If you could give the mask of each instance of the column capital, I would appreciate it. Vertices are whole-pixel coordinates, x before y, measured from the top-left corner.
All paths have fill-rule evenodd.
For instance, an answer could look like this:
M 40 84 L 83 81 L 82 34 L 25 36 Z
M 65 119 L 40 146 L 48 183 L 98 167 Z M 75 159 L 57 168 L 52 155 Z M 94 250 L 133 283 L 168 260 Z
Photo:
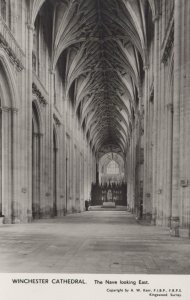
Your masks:
M 147 64 L 143 66 L 143 70 L 146 71 L 149 69 L 149 65 Z
M 49 71 L 50 75 L 54 76 L 56 72 L 55 71 L 55 67 L 54 69 L 52 65 L 49 69 Z
M 0 111 L 3 112 L 9 112 L 18 113 L 18 109 L 14 107 L 10 107 L 4 106 L 2 107 L 0 107 Z
M 29 23 L 27 23 L 27 28 L 32 31 L 36 30 L 35 29 L 34 25 Z
M 16 108 L 11 108 L 11 111 L 14 113 L 18 113 L 19 110 Z
M 35 138 L 39 138 L 43 137 L 43 134 L 41 133 L 33 133 L 33 137 Z

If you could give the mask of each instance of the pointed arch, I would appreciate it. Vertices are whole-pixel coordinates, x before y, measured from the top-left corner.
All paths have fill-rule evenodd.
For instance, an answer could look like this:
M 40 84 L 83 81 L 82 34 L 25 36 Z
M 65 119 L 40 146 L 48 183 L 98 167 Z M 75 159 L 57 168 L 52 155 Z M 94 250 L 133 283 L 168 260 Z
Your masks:
M 12 68 L 9 61 L 6 57 L 5 53 L 0 49 L 0 212 L 5 215 L 4 223 L 12 223 L 16 222 L 18 215 L 18 204 L 14 195 L 14 190 L 16 179 L 16 172 L 15 174 L 17 160 L 15 158 L 16 148 L 15 150 L 16 145 L 15 141 L 16 133 L 18 129 L 15 122 L 17 118 L 16 112 L 18 111 L 16 107 L 18 103 L 18 92 L 16 82 Z
M 19 102 L 19 96 L 16 81 L 12 68 L 8 59 L 4 52 L 0 48 L 0 71 L 1 69 L 3 75 L 1 79 L 2 84 L 0 85 L 1 93 L 1 107 L 7 107 L 11 108 L 11 107 L 16 109 Z M 9 88 L 9 97 L 6 97 L 5 92 L 3 88 L 3 86 L 5 86 Z M 4 80 L 4 85 L 3 83 Z
M 32 26 L 34 26 L 35 21 L 38 14 L 41 8 L 45 2 L 47 0 L 32 0 L 30 11 L 30 21 Z
M 41 113 L 40 115 L 39 107 L 36 100 L 35 99 L 32 103 L 32 215 L 34 219 L 36 219 L 40 218 L 41 212 L 40 202 L 41 182 L 41 143 L 42 133 Z
M 40 107 L 37 100 L 35 98 L 32 103 L 32 108 L 33 120 L 35 120 L 35 124 L 33 125 L 35 125 L 34 129 L 36 130 L 36 133 L 41 134 L 43 134 L 43 125 Z

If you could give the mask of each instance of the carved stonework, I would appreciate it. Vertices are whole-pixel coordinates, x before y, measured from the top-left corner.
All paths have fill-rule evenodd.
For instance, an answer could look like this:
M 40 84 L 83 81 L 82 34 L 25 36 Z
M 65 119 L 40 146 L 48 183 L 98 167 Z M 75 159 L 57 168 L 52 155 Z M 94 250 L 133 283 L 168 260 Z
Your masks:
M 5 53 L 6 52 L 11 63 L 15 65 L 18 71 L 24 70 L 23 69 L 24 67 L 22 63 L 22 56 L 24 56 L 21 49 L 14 38 L 10 30 L 5 23 L 1 17 L 0 18 L 0 48 L 4 49 Z
M 38 88 L 37 86 L 33 81 L 32 86 L 32 91 L 33 95 L 36 95 L 37 97 L 37 98 L 42 105 L 47 105 L 47 101 L 46 100 L 39 89 Z
M 154 102 L 154 81 L 153 81 L 150 87 L 149 97 L 149 101 L 152 102 Z
M 174 22 L 172 21 L 168 29 L 164 40 L 162 46 L 162 58 L 161 60 L 164 64 L 167 63 L 169 57 L 171 53 L 172 47 L 173 49 L 174 39 Z
M 8 55 L 11 62 L 12 63 L 15 65 L 16 65 L 18 71 L 24 70 L 22 69 L 24 68 L 22 64 L 16 56 L 15 54 L 9 46 L 1 34 L 0 35 L 0 47 L 2 47 Z
M 41 133 L 33 133 L 33 138 L 42 138 L 43 136 L 43 134 Z
M 54 117 L 55 124 L 58 126 L 62 125 L 61 124 L 61 123 L 57 116 L 54 114 L 53 118 Z
M 3 106 L 5 107 L 0 107 L 0 112 L 7 112 L 18 113 L 18 109 L 13 107 L 9 107 Z

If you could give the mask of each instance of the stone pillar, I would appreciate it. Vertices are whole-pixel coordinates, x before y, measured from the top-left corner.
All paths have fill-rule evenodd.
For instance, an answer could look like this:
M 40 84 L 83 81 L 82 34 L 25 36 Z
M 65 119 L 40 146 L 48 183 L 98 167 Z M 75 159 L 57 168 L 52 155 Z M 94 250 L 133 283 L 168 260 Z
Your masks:
M 32 183 L 32 209 L 33 217 L 36 218 L 40 218 L 41 205 L 40 200 L 40 191 L 41 193 L 40 186 L 40 175 L 41 171 L 40 164 L 40 142 L 41 134 L 37 133 L 33 133 L 33 141 L 32 145 L 33 159 L 32 164 L 33 162 Z
M 0 110 L 0 192 L 1 190 L 0 195 L 0 215 L 2 215 L 2 180 L 3 176 L 1 175 L 3 175 L 2 166 L 2 110 Z
M 70 169 L 71 174 L 71 178 L 70 183 L 71 187 L 70 188 L 70 198 L 72 205 L 71 203 L 71 207 L 73 214 L 75 211 L 75 204 L 76 206 L 75 197 L 75 162 L 74 147 L 75 132 L 77 131 L 74 131 L 75 126 L 75 122 L 73 109 L 71 106 L 71 138 L 70 142 L 71 142 L 70 148 L 71 156 L 70 164 L 71 170 Z
M 190 103 L 189 99 L 190 91 L 190 86 L 189 82 L 190 76 L 190 25 L 190 2 L 187 0 L 186 3 L 186 7 L 184 8 L 185 12 L 185 16 L 186 22 L 185 27 L 184 52 L 185 63 L 184 68 L 184 84 L 183 88 L 184 92 L 184 100 L 185 104 L 184 111 L 184 119 L 185 125 L 184 123 L 185 128 L 184 141 L 185 154 L 183 158 L 184 160 L 183 166 L 185 166 L 182 171 L 182 175 L 184 179 L 187 179 L 188 186 L 187 187 L 181 189 L 184 191 L 184 202 L 182 214 L 184 215 L 183 226 L 185 228 L 189 231 L 188 234 L 190 238 L 190 181 L 189 183 L 190 175 L 190 166 L 188 162 L 190 161 L 190 141 L 189 137 L 190 127 Z
M 66 142 L 67 144 L 66 129 L 66 125 L 67 127 L 66 120 L 66 108 L 67 106 L 66 99 L 64 99 L 63 108 L 63 123 L 60 139 L 62 142 L 60 146 L 60 151 L 62 159 L 62 167 L 60 168 L 61 176 L 60 184 L 61 188 L 61 198 L 63 213 L 65 216 L 67 209 L 67 168 L 67 147 Z
M 76 183 L 76 203 L 77 211 L 79 212 L 81 211 L 80 204 L 80 179 L 81 181 L 80 174 L 80 152 L 78 148 L 76 148 L 76 176 L 77 174 Z
M 172 181 L 172 205 L 171 228 L 171 235 L 179 238 L 179 187 L 180 189 L 179 181 L 180 167 L 179 169 L 180 157 L 180 93 L 181 71 L 180 67 L 181 63 L 181 22 L 183 22 L 181 13 L 184 5 L 184 0 L 180 1 L 179 0 L 175 0 L 174 21 L 175 19 L 174 26 L 174 50 L 175 48 L 174 57 L 174 103 L 173 126 L 173 158 Z
M 156 188 L 155 192 L 156 196 L 156 225 L 162 225 L 162 195 L 163 191 L 162 184 L 162 179 L 164 172 L 162 164 L 163 159 L 162 154 L 163 149 L 164 145 L 162 143 L 163 131 L 162 133 L 163 126 L 162 122 L 163 94 L 163 85 L 162 87 L 163 79 L 162 77 L 163 75 L 161 63 L 161 52 L 162 28 L 162 20 L 160 17 L 158 24 L 158 33 L 157 40 L 158 38 L 157 45 L 157 69 L 157 81 L 155 85 L 157 91 L 156 98 L 155 103 L 156 101 L 157 113 L 157 117 L 156 134 L 157 138 L 156 145 Z
M 171 224 L 171 220 L 172 210 L 171 212 L 172 206 L 172 159 L 173 137 L 173 105 L 174 104 L 170 103 L 168 104 L 167 105 L 167 162 L 166 175 L 167 180 L 166 184 L 167 188 L 166 195 L 167 206 L 166 210 L 166 214 L 168 217 L 168 225 L 170 228 Z M 170 97 L 171 101 L 172 100 L 171 98 L 171 94 Z
M 158 99 L 159 90 L 158 92 L 159 79 L 158 75 L 159 65 L 159 18 L 157 15 L 154 21 L 154 23 L 155 28 L 154 29 L 154 109 L 153 130 L 153 185 L 152 206 L 152 219 L 151 223 L 152 225 L 156 225 L 157 210 L 157 171 L 158 173 L 157 166 L 157 156 L 158 134 L 157 130 L 158 122 L 158 105 L 159 97 Z
M 20 158 L 19 154 L 19 149 L 18 130 L 19 126 L 18 125 L 18 110 L 15 108 L 11 108 L 12 120 L 11 119 L 12 125 L 12 156 L 13 154 L 12 163 L 12 169 L 13 175 L 12 173 L 13 181 L 13 197 L 12 202 L 13 200 L 12 211 L 12 222 L 15 223 L 19 223 L 23 220 L 25 219 L 24 212 L 25 210 L 20 200 L 20 195 L 19 174 L 18 175 L 19 169 L 19 158 Z
M 144 171 L 143 182 L 144 186 L 143 195 L 143 216 L 144 218 L 148 217 L 148 215 L 152 213 L 151 210 L 151 196 L 152 198 L 150 187 L 150 171 L 151 173 L 150 166 L 150 149 L 151 137 L 149 132 L 150 128 L 149 129 L 150 123 L 149 102 L 149 92 L 148 71 L 148 66 L 144 66 L 145 74 L 145 80 L 144 107 Z
M 53 216 L 53 188 L 54 181 L 53 160 L 53 130 L 54 120 L 53 116 L 54 104 L 55 89 L 54 85 L 55 69 L 52 68 L 49 72 L 49 102 L 47 106 L 45 106 L 44 110 L 43 121 L 45 133 L 43 140 L 43 146 L 41 140 L 41 148 L 44 152 L 43 154 L 41 150 L 41 192 L 43 201 L 43 205 L 41 208 L 41 212 L 44 217 L 48 218 Z M 43 187 L 42 185 L 43 181 Z
M 99 184 L 99 169 L 98 162 L 96 162 L 96 184 Z
M 53 146 L 53 193 L 52 191 L 53 199 L 53 216 L 58 216 L 61 209 L 60 206 L 60 201 L 58 201 L 58 194 L 59 196 L 58 189 L 59 186 L 58 181 L 59 174 L 58 169 L 58 148 L 56 146 L 58 145 L 53 144 L 54 148 Z
M 27 206 L 27 216 L 28 222 L 32 222 L 32 79 L 33 81 L 32 74 L 32 59 L 33 41 L 33 37 L 34 27 L 30 24 L 28 24 L 27 27 L 28 38 L 26 47 L 27 51 L 26 59 L 27 79 L 26 97 L 28 104 L 25 111 L 26 111 L 27 118 L 26 139 L 27 139 L 25 145 L 27 144 L 28 149 L 27 150 L 27 165 L 28 187 L 28 202 L 26 206 Z
M 12 223 L 13 203 L 13 169 L 12 136 L 12 117 L 11 110 L 8 108 L 3 108 L 2 111 L 2 159 L 3 157 L 2 164 L 2 171 L 3 169 L 2 178 L 2 212 L 5 217 L 4 220 L 5 223 Z

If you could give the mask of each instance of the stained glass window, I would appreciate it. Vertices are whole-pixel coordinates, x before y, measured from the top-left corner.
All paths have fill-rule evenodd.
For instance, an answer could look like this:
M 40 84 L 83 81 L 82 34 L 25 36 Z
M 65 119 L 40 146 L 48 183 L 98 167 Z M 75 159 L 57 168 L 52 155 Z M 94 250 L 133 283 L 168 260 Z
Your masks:
M 119 174 L 119 167 L 117 163 L 113 160 L 108 164 L 107 169 L 107 174 Z

